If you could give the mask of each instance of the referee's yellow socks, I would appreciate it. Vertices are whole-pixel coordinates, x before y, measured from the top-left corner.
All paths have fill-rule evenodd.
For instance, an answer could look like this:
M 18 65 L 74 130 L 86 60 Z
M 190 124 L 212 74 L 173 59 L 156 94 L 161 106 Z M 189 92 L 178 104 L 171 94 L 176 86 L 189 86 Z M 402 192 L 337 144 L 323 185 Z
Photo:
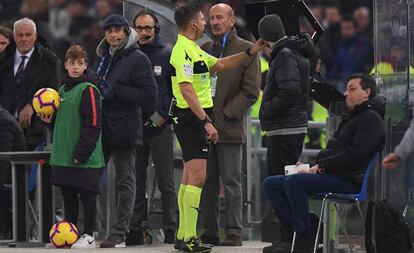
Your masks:
M 193 237 L 197 236 L 196 228 L 199 210 L 200 199 L 202 190 L 201 188 L 191 185 L 187 185 L 185 191 L 183 199 L 183 207 L 185 216 L 182 218 L 185 219 L 185 233 L 184 240 L 187 241 Z M 181 212 L 180 215 L 181 218 Z M 180 223 L 181 226 L 181 220 Z
M 184 239 L 186 232 L 186 227 L 185 216 L 184 212 L 185 212 L 184 208 L 184 204 L 183 199 L 184 195 L 187 185 L 181 184 L 180 185 L 180 186 L 178 194 L 178 198 L 179 218 L 179 225 L 178 229 L 177 236 L 176 236 L 178 240 L 184 240 Z

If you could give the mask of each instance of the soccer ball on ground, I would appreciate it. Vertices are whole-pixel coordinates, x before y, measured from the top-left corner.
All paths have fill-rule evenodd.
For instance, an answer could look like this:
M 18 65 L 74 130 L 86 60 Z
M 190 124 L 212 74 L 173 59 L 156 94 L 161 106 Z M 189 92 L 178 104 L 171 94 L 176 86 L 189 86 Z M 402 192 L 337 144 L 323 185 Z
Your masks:
M 51 115 L 58 109 L 60 102 L 60 98 L 59 93 L 55 90 L 51 88 L 42 88 L 37 91 L 34 96 L 32 101 L 33 107 L 37 114 L 42 113 L 46 115 Z
M 62 221 L 53 225 L 51 229 L 49 234 L 50 238 L 50 242 L 57 248 L 70 248 L 77 240 L 79 236 L 78 230 L 75 225 L 67 221 Z

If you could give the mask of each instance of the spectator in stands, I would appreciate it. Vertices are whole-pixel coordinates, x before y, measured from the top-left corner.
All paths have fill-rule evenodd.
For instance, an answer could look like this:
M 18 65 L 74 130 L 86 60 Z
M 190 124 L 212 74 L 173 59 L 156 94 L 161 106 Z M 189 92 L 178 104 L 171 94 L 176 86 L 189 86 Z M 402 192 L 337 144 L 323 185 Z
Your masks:
M 49 28 L 48 11 L 49 5 L 49 1 L 45 0 L 23 0 L 20 10 L 20 15 L 23 17 L 27 17 L 31 19 L 35 22 L 36 26 L 36 30 L 37 34 L 46 39 L 48 46 L 55 45 L 54 37 Z
M 123 13 L 123 0 L 109 0 L 111 4 L 112 12 L 112 13 L 121 14 Z
M 389 53 L 385 55 L 384 59 L 383 59 L 371 70 L 370 74 L 374 74 L 376 67 L 380 75 L 389 75 L 400 72 L 403 72 L 407 70 L 407 56 L 405 50 L 406 50 L 405 45 L 405 41 L 402 37 L 396 36 L 390 39 L 391 43 Z M 410 65 L 410 73 L 414 75 L 414 67 Z
M 0 26 L 0 53 L 4 51 L 9 44 L 13 41 L 13 35 L 12 31 L 8 28 L 3 26 Z
M 201 209 L 210 211 L 201 212 L 205 230 L 201 238 L 203 242 L 215 245 L 230 246 L 242 246 L 242 170 L 241 166 L 242 160 L 242 144 L 246 139 L 246 114 L 251 105 L 256 101 L 259 95 L 261 81 L 259 57 L 256 55 L 238 67 L 224 72 L 212 74 L 212 88 L 214 123 L 220 137 L 217 143 L 211 145 L 208 160 L 206 180 L 203 189 L 201 200 Z M 221 3 L 213 6 L 209 11 L 210 25 L 214 40 L 201 46 L 204 51 L 216 57 L 220 58 L 244 51 L 247 47 L 251 47 L 252 43 L 240 38 L 234 28 L 235 22 L 234 10 L 228 5 Z M 224 222 L 225 226 L 226 238 L 220 244 L 219 235 L 219 205 L 220 177 L 224 187 L 226 213 Z
M 138 42 L 141 51 L 147 55 L 151 62 L 154 70 L 154 77 L 157 83 L 158 97 L 158 104 L 155 106 L 143 107 L 143 145 L 137 148 L 135 167 L 136 173 L 136 194 L 133 214 L 130 223 L 130 232 L 126 239 L 127 246 L 138 245 L 144 244 L 143 234 L 148 227 L 144 226 L 148 221 L 148 200 L 146 192 L 147 186 L 147 174 L 150 155 L 154 164 L 158 186 L 161 193 L 161 197 L 163 213 L 164 243 L 174 243 L 175 233 L 177 226 L 177 208 L 176 195 L 174 183 L 173 144 L 173 135 L 169 110 L 172 105 L 172 95 L 171 78 L 172 70 L 170 66 L 169 61 L 171 54 L 171 50 L 165 46 L 159 34 L 160 30 L 160 26 L 157 18 L 154 13 L 148 10 L 138 12 L 133 21 L 135 29 L 138 35 Z
M 51 87 L 55 88 L 59 86 L 59 61 L 53 52 L 37 41 L 36 24 L 30 19 L 24 18 L 15 22 L 13 31 L 15 44 L 9 45 L 4 53 L 4 60 L 0 60 L 0 104 L 13 115 L 17 118 L 22 128 L 24 129 L 28 150 L 34 150 L 39 143 L 45 140 L 45 125 L 34 115 L 31 103 L 34 93 L 39 89 L 45 87 Z
M 371 14 L 369 8 L 364 6 L 363 6 L 356 8 L 353 13 L 353 17 L 356 22 L 356 24 L 357 32 L 361 35 L 366 36 L 369 40 L 373 41 L 373 32 L 371 18 Z
M 324 73 L 329 73 L 335 59 L 338 49 L 340 42 L 341 44 L 340 23 L 342 18 L 337 7 L 335 6 L 326 6 L 324 9 L 324 18 L 321 24 L 324 26 L 325 30 L 320 39 L 318 43 L 318 46 L 321 52 L 321 59 L 324 64 Z
M 106 160 L 112 157 L 116 173 L 118 201 L 118 207 L 117 217 L 111 225 L 109 235 L 99 247 L 104 248 L 125 247 L 125 237 L 128 230 L 128 224 L 132 214 L 136 190 L 136 175 L 135 170 L 136 148 L 143 143 L 143 135 L 142 106 L 155 106 L 157 102 L 157 88 L 151 63 L 146 55 L 138 48 L 136 31 L 130 28 L 126 18 L 118 14 L 112 14 L 105 19 L 102 27 L 105 32 L 105 37 L 98 46 L 96 51 L 100 59 L 96 73 L 101 79 L 100 84 L 103 98 L 103 143 Z
M 70 0 L 67 8 L 70 16 L 71 22 L 69 29 L 69 36 L 73 39 L 71 40 L 80 41 L 83 34 L 85 32 L 92 26 L 95 21 L 93 17 L 92 18 L 88 12 L 89 8 L 87 0 Z
M 68 33 L 71 20 L 67 9 L 67 5 L 65 0 L 52 0 L 48 11 L 49 28 L 54 39 L 59 40 L 65 39 L 69 39 Z
M 102 25 L 101 24 L 105 18 L 111 14 L 112 14 L 112 9 L 111 5 L 108 0 L 97 0 L 95 3 L 95 7 L 98 20 L 101 23 L 98 25 Z
M 11 182 L 10 163 L 6 161 L 0 161 L 0 240 L 5 239 L 11 239 L 12 225 L 12 206 Z M 14 117 L 0 105 L 0 152 L 23 151 L 25 150 L 25 141 L 24 134 L 22 129 Z
M 315 53 L 315 48 L 312 40 L 309 35 L 302 34 L 297 36 L 286 37 L 282 21 L 278 15 L 274 14 L 263 17 L 259 23 L 258 30 L 261 37 L 272 47 L 270 67 L 267 78 L 267 85 L 264 90 L 260 112 L 260 121 L 262 130 L 267 131 L 267 137 L 266 141 L 267 147 L 268 176 L 284 174 L 284 166 L 290 164 L 296 163 L 302 151 L 303 142 L 307 129 L 308 118 L 307 117 L 307 106 L 309 87 L 310 67 L 309 58 Z
M 263 253 L 280 252 L 290 252 L 293 232 L 297 232 L 293 252 L 298 253 L 309 253 L 313 251 L 316 233 L 310 230 L 309 217 L 308 197 L 320 192 L 349 193 L 357 193 L 360 189 L 366 168 L 374 154 L 382 150 L 385 140 L 385 134 L 383 121 L 385 106 L 385 99 L 376 95 L 376 83 L 370 76 L 363 74 L 354 74 L 349 77 L 346 92 L 346 104 L 350 112 L 342 117 L 343 119 L 327 146 L 326 150 L 320 151 L 316 157 L 316 164 L 307 171 L 301 171 L 297 174 L 286 176 L 273 176 L 266 178 L 263 184 L 264 190 L 271 204 L 277 215 L 281 225 L 281 240 L 263 249 Z
M 336 80 L 339 82 L 337 86 L 340 90 L 344 90 L 345 81 L 347 76 L 349 76 L 353 73 L 363 72 L 364 73 L 368 73 L 370 69 L 368 66 L 372 64 L 369 57 L 372 52 L 372 46 L 367 38 L 357 34 L 356 23 L 354 19 L 347 17 L 341 21 L 341 31 L 342 41 L 340 45 L 333 65 L 327 77 L 332 80 Z

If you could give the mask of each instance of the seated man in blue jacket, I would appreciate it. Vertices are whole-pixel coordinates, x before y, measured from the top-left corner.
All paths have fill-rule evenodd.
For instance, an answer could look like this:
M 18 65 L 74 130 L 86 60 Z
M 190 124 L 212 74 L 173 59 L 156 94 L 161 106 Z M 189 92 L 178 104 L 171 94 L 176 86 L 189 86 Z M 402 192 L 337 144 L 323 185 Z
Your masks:
M 315 231 L 310 231 L 308 197 L 320 192 L 349 193 L 355 193 L 359 192 L 365 173 L 366 168 L 374 154 L 383 148 L 385 137 L 383 120 L 385 105 L 385 98 L 376 95 L 376 83 L 370 76 L 363 74 L 354 74 L 349 77 L 345 94 L 347 107 L 350 111 L 342 117 L 342 121 L 338 127 L 331 140 L 328 141 L 326 150 L 322 150 L 316 157 L 317 164 L 312 167 L 307 171 L 301 171 L 300 173 L 287 176 L 273 176 L 266 178 L 263 184 L 264 190 L 280 221 L 282 235 L 279 242 L 264 248 L 263 252 L 290 252 L 293 232 L 296 232 L 294 253 L 312 253 L 315 239 Z

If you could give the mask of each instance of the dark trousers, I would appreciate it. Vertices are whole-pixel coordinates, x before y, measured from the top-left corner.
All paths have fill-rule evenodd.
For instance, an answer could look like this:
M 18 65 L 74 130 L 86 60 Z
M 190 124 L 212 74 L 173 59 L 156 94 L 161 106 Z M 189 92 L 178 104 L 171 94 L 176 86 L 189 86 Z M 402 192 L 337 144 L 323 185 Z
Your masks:
M 77 226 L 78 217 L 79 211 L 79 201 L 82 202 L 84 215 L 84 233 L 93 236 L 93 232 L 95 231 L 97 211 L 97 206 L 96 199 L 97 193 L 74 187 L 62 186 L 61 189 L 62 194 L 64 203 L 65 220 L 69 221 Z
M 149 162 L 149 156 L 151 155 L 154 165 L 158 187 L 161 193 L 161 198 L 163 209 L 163 220 L 164 230 L 176 230 L 177 224 L 177 205 L 175 188 L 174 184 L 173 163 L 173 137 L 171 128 L 167 126 L 160 134 L 144 141 L 144 145 L 137 148 L 136 153 L 137 157 L 135 165 L 136 175 L 136 191 L 134 207 L 132 217 L 130 224 L 130 230 L 141 231 L 146 229 L 146 227 L 143 223 L 148 221 L 148 200 L 146 196 L 147 180 L 147 173 Z
M 135 162 L 136 156 L 136 149 L 117 149 L 115 150 L 109 150 L 108 153 L 113 160 L 113 164 L 115 169 L 116 177 L 116 183 L 117 201 L 116 206 L 117 208 L 116 213 L 116 217 L 111 226 L 110 232 L 110 236 L 115 236 L 124 239 L 128 231 L 129 221 L 132 215 L 135 198 L 136 184 Z
M 309 197 L 321 192 L 346 193 L 356 193 L 359 189 L 351 183 L 332 174 L 326 174 L 322 175 L 318 174 L 294 174 L 287 176 L 274 176 L 268 177 L 264 180 L 263 187 L 264 191 L 277 215 L 282 226 L 289 230 L 293 229 L 294 231 L 301 232 L 309 229 L 309 210 L 308 199 Z
M 267 156 L 268 176 L 277 175 L 284 175 L 284 166 L 289 165 L 296 164 L 301 154 L 304 140 L 305 134 L 297 134 L 295 135 L 276 135 L 267 137 L 266 141 L 267 147 Z

